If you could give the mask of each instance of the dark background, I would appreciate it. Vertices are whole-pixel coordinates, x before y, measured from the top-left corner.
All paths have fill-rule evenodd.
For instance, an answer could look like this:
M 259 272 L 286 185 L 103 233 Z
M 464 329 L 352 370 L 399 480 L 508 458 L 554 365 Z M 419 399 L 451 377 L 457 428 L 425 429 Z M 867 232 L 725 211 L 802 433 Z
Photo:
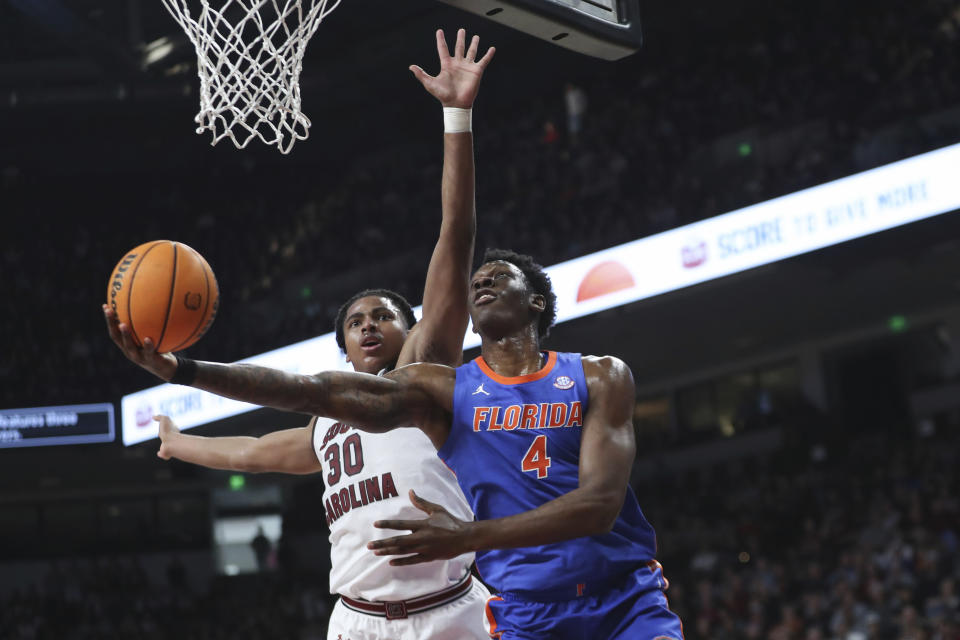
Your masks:
M 620 62 L 595 61 L 427 0 L 347 0 L 322 24 L 309 47 L 301 84 L 311 135 L 286 157 L 255 142 L 242 152 L 194 133 L 198 85 L 192 51 L 160 3 L 6 0 L 0 3 L 0 294 L 6 302 L 0 328 L 0 408 L 109 401 L 155 382 L 125 361 L 105 336 L 100 309 L 111 269 L 130 247 L 157 237 L 181 240 L 203 253 L 217 274 L 222 295 L 219 316 L 189 356 L 228 362 L 330 331 L 338 303 L 361 286 L 388 286 L 418 302 L 439 210 L 441 111 L 406 70 L 411 62 L 435 72 L 434 29 L 465 27 L 498 48 L 475 107 L 479 248 L 503 245 L 532 254 L 548 265 L 960 141 L 959 8 L 953 1 L 642 3 L 644 49 Z M 671 605 L 683 616 L 687 638 L 957 638 L 957 455 L 960 304 L 959 218 L 955 212 L 727 278 L 567 323 L 554 329 L 549 348 L 619 355 L 631 366 L 638 384 L 636 493 L 658 536 Z M 155 459 L 156 441 L 125 449 L 119 443 L 0 451 L 0 637 L 321 637 L 325 622 L 324 525 L 319 479 L 248 476 L 245 491 L 228 492 L 228 475 Z M 285 543 L 276 570 L 262 576 L 215 576 L 212 525 L 219 517 L 282 513 Z M 256 434 L 305 420 L 264 410 L 195 430 L 204 434 Z M 581 132 L 572 134 L 563 100 L 567 82 L 582 87 L 589 101 Z M 175 50 L 158 65 L 142 68 L 142 44 L 163 37 L 174 40 Z

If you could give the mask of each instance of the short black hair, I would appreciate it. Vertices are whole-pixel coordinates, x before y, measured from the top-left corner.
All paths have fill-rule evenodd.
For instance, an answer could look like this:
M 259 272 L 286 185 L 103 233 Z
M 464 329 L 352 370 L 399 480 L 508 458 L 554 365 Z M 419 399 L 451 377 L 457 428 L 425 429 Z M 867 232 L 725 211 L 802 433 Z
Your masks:
M 556 296 L 553 291 L 551 280 L 541 264 L 536 263 L 531 256 L 504 249 L 488 248 L 484 253 L 481 264 L 497 261 L 507 262 L 517 267 L 524 275 L 528 283 L 536 293 L 543 296 L 545 301 L 545 307 L 540 315 L 538 323 L 538 334 L 541 341 L 549 335 L 550 328 L 554 325 L 556 318 Z
M 335 332 L 337 344 L 342 352 L 346 354 L 344 332 L 343 325 L 347 311 L 357 300 L 366 297 L 384 297 L 396 304 L 406 322 L 408 330 L 414 326 L 417 321 L 410 304 L 403 296 L 396 292 L 386 289 L 365 289 L 354 294 L 339 308 L 335 322 Z

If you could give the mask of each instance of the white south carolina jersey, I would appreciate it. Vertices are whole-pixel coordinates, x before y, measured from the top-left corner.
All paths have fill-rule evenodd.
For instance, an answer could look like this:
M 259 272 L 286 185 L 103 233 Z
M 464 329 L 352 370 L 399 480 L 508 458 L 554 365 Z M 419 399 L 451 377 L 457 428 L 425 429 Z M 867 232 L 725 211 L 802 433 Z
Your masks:
M 372 540 L 402 535 L 408 532 L 374 528 L 373 522 L 386 519 L 423 519 L 428 516 L 411 504 L 408 493 L 411 488 L 424 499 L 444 506 L 454 517 L 471 522 L 474 517 L 453 473 L 439 458 L 429 438 L 417 428 L 403 428 L 380 434 L 371 434 L 330 419 L 317 418 L 313 433 L 313 444 L 316 455 L 324 467 L 324 506 L 330 531 L 331 555 L 330 592 L 374 602 L 404 600 L 439 591 L 458 583 L 468 571 L 474 560 L 473 552 L 452 559 L 407 566 L 389 566 L 390 556 L 377 556 L 365 546 Z

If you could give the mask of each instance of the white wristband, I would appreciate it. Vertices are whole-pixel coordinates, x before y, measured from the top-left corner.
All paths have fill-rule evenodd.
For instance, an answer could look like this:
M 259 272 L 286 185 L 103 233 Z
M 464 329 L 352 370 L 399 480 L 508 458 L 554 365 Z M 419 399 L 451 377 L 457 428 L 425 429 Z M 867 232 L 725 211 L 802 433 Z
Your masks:
M 472 132 L 472 109 L 467 108 L 443 107 L 444 123 L 444 133 L 455 133 Z

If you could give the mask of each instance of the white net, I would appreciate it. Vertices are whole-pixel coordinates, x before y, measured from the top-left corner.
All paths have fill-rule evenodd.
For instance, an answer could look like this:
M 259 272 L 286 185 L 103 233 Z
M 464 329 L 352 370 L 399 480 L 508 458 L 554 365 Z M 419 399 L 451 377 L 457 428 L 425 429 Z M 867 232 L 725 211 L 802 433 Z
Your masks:
M 187 34 L 197 51 L 200 83 L 200 109 L 195 118 L 198 124 L 197 133 L 212 132 L 214 145 L 226 136 L 239 148 L 244 148 L 255 137 L 285 153 L 289 153 L 296 141 L 307 139 L 311 122 L 302 112 L 299 79 L 307 43 L 325 16 L 335 9 L 341 0 L 200 0 L 194 16 L 186 0 L 161 0 Z

